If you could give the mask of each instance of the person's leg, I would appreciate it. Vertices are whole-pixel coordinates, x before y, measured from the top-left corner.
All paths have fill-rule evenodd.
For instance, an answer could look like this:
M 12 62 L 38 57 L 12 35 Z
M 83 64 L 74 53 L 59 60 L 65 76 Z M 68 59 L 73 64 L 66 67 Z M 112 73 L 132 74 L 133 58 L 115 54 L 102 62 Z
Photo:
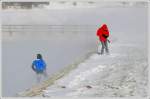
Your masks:
M 98 42 L 97 49 L 97 53 L 100 54 L 101 47 L 100 42 Z
M 106 53 L 109 54 L 108 44 L 106 40 L 104 43 Z
M 37 73 L 37 83 L 40 83 L 41 81 L 41 74 L 39 73 Z
M 99 54 L 103 54 L 104 53 L 104 49 L 105 47 L 104 42 L 101 42 L 102 47 L 101 48 L 101 53 Z
M 48 75 L 46 70 L 45 69 L 43 73 L 44 77 L 48 77 Z

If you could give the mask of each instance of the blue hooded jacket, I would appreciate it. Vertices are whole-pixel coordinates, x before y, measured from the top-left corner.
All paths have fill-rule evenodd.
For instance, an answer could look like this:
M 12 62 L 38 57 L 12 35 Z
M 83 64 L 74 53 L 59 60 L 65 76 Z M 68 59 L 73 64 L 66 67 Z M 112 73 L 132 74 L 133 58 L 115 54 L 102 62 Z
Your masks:
M 46 64 L 43 59 L 37 59 L 33 61 L 32 65 L 33 67 L 32 66 L 33 70 L 35 70 L 37 72 L 43 72 L 46 68 Z

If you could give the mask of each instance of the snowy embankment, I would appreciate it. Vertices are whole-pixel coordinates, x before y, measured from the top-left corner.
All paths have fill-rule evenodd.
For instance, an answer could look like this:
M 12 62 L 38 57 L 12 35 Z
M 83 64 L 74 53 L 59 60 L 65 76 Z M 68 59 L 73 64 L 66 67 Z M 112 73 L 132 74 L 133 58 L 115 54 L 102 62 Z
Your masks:
M 148 78 L 147 80 L 148 72 L 148 66 L 147 61 L 146 48 L 145 48 L 139 44 L 131 43 L 133 44 L 127 44 L 124 43 L 120 44 L 111 44 L 110 51 L 110 55 L 101 55 L 93 54 L 90 58 L 86 60 L 82 63 L 77 66 L 79 67 L 72 71 L 66 76 L 56 81 L 53 85 L 48 87 L 47 89 L 43 91 L 43 96 L 48 97 L 72 96 L 76 97 L 83 96 L 88 97 L 115 96 L 119 97 L 130 96 L 147 96 L 147 88 Z

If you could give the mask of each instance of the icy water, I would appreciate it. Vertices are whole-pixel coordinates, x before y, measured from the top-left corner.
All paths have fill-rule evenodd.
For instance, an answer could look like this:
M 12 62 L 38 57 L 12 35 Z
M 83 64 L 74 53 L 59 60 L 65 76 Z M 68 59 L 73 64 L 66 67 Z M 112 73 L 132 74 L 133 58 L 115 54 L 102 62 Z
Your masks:
M 32 61 L 36 58 L 36 54 L 39 53 L 40 53 L 43 55 L 43 59 L 46 61 L 47 65 L 47 71 L 49 76 L 52 74 L 57 72 L 66 66 L 72 63 L 80 57 L 89 51 L 89 49 L 93 49 L 94 47 L 92 43 L 91 46 L 92 47 L 87 46 L 83 41 L 80 43 L 76 43 L 81 41 L 78 38 L 78 41 L 74 39 L 67 41 L 69 40 L 63 40 L 57 39 L 55 40 L 45 40 L 47 41 L 41 40 L 26 40 L 12 41 L 6 42 L 8 41 L 3 41 L 2 43 L 3 61 L 2 66 L 3 64 L 3 73 L 2 71 L 3 77 L 3 96 L 16 96 L 14 95 L 18 92 L 20 92 L 38 83 L 36 81 L 36 76 L 34 72 L 32 71 L 31 67 Z

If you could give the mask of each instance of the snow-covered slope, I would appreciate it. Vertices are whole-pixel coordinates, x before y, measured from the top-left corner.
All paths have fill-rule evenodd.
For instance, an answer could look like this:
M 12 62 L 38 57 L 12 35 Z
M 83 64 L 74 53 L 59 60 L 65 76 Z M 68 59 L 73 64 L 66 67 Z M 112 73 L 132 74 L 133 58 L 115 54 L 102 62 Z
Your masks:
M 100 55 L 94 54 L 88 59 L 83 62 L 83 63 L 79 64 L 78 68 L 72 71 L 66 76 L 55 82 L 56 83 L 43 91 L 43 95 L 46 96 L 50 97 L 71 96 L 77 97 L 82 96 L 88 97 L 111 96 L 123 97 L 126 96 L 146 96 L 147 94 L 148 73 L 148 68 L 146 50 L 147 49 L 139 44 L 132 43 L 130 44 L 122 43 L 114 43 L 116 44 L 111 44 L 110 49 L 111 49 L 110 54 L 111 55 Z

